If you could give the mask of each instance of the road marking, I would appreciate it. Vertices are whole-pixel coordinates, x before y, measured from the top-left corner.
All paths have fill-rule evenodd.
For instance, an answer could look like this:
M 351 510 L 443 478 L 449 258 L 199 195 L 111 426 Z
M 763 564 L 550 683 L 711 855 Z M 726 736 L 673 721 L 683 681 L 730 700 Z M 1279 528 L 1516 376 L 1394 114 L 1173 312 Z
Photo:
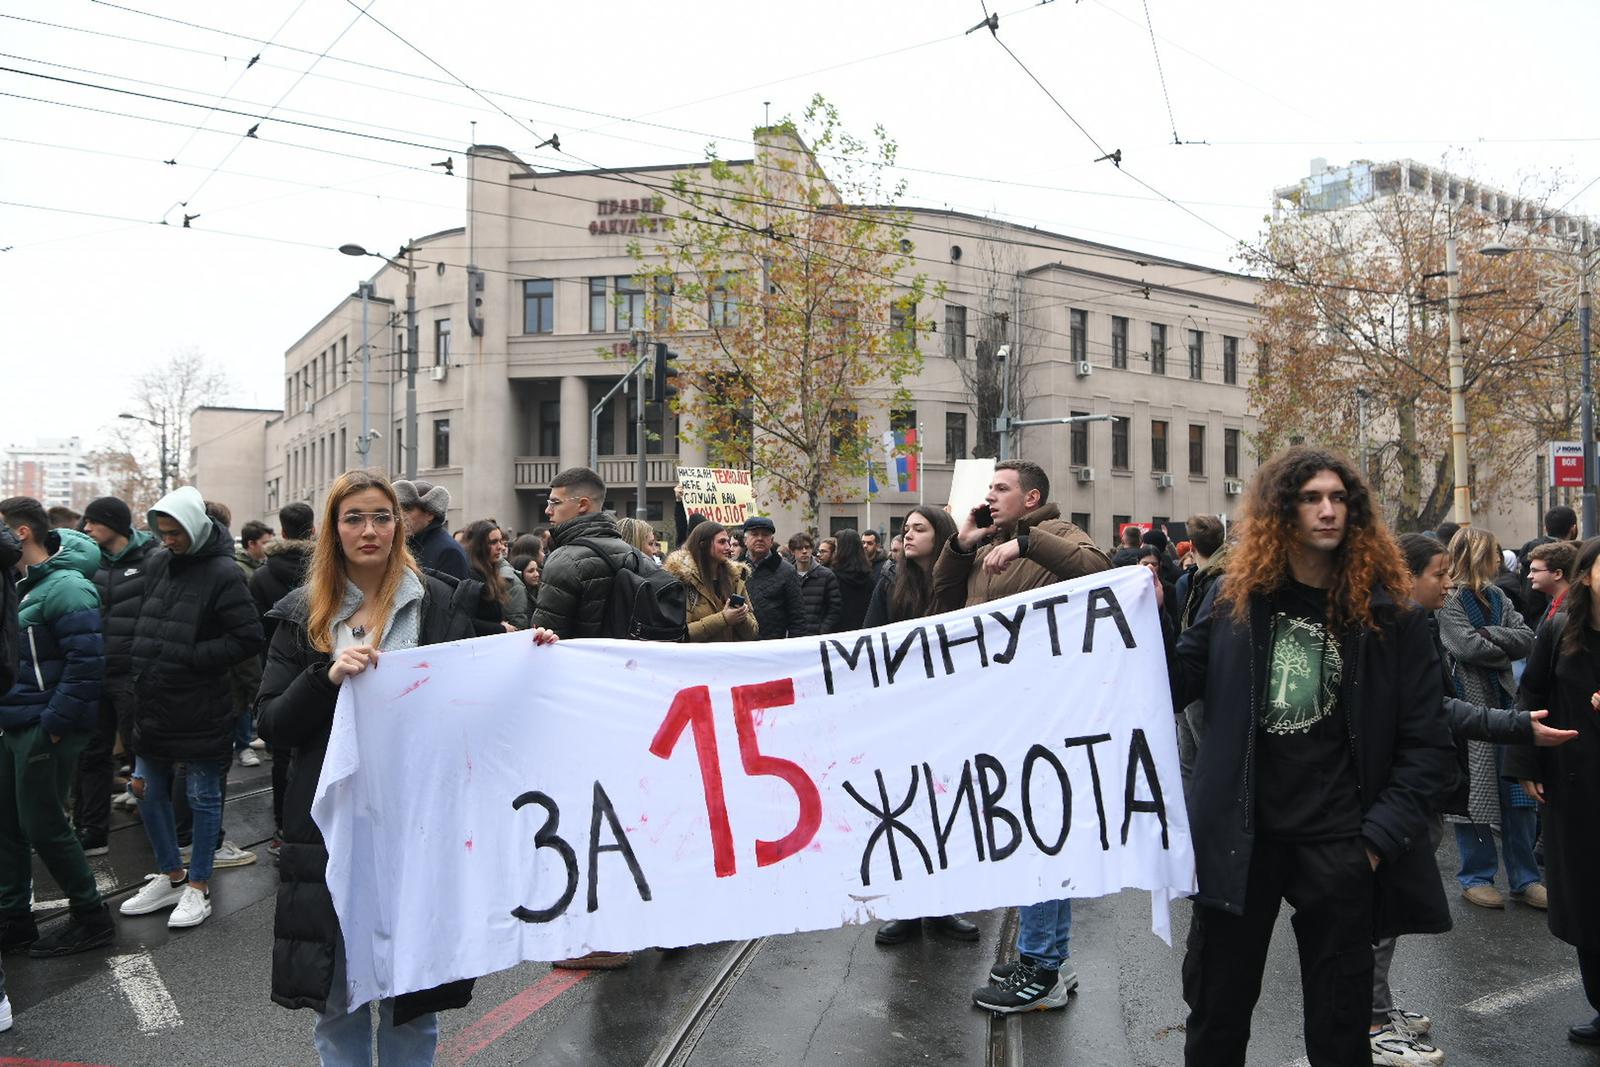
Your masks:
M 171 995 L 160 976 L 149 953 L 142 952 L 112 957 L 108 962 L 112 979 L 131 1005 L 140 1032 L 147 1035 L 182 1027 L 183 1020 Z
M 1578 985 L 1580 981 L 1579 975 L 1573 971 L 1552 974 L 1478 998 L 1462 1006 L 1465 1011 L 1478 1015 L 1492 1015 L 1528 1004 L 1552 993 L 1559 992 Z
M 1310 1067 L 1309 1060 L 1307 1057 L 1301 1057 L 1284 1065 L 1284 1067 Z
M 578 970 L 573 971 L 553 970 L 540 979 L 464 1028 L 440 1048 L 437 1060 L 442 1067 L 459 1067 L 566 991 L 594 972 Z
M 0 1067 L 107 1067 L 107 1065 L 93 1065 L 75 1062 L 9 1057 L 0 1057 Z

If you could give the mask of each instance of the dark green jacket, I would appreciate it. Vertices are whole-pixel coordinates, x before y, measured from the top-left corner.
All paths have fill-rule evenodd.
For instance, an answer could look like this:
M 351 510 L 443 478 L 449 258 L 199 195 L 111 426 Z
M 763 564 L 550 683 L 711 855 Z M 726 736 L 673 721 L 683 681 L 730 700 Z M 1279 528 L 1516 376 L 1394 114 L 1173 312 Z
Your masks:
M 88 730 L 96 723 L 105 667 L 99 597 L 92 580 L 101 553 L 92 538 L 75 530 L 52 530 L 47 547 L 55 548 L 50 557 L 29 567 L 16 587 L 18 595 L 19 658 L 17 680 L 0 699 L 0 730 L 18 730 L 40 724 L 52 736 Z

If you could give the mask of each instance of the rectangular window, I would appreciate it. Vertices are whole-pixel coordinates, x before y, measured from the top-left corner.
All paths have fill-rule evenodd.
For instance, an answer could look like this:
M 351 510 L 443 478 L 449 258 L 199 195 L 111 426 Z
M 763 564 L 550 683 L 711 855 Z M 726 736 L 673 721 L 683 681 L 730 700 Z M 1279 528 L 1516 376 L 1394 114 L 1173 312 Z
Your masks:
M 539 455 L 551 457 L 560 455 L 561 407 L 559 400 L 540 402 L 539 437 Z
M 860 529 L 860 523 L 856 515 L 838 515 L 830 517 L 829 528 L 830 535 L 836 535 L 844 529 Z
M 349 467 L 347 429 L 342 427 L 339 431 L 337 461 L 335 474 L 341 473 Z
M 398 476 L 406 471 L 404 433 L 402 424 L 396 423 L 394 427 L 394 444 L 395 448 L 393 472 Z
M 1205 476 L 1205 436 L 1206 426 L 1199 424 L 1189 424 L 1189 475 L 1194 476 Z
M 898 300 L 890 304 L 890 324 L 893 335 L 893 341 L 906 349 L 915 346 L 916 342 L 914 325 L 916 318 L 917 307 L 915 303 L 908 304 Z M 910 329 L 907 324 L 913 324 Z
M 726 275 L 715 282 L 710 292 L 708 314 L 708 325 L 713 328 L 724 327 L 730 328 L 737 327 L 739 321 L 737 299 L 732 287 L 735 279 L 730 275 Z
M 1239 338 L 1224 336 L 1223 341 L 1223 380 L 1225 384 L 1237 385 L 1238 346 Z
M 1076 422 L 1069 424 L 1070 458 L 1071 466 L 1085 466 L 1089 464 L 1089 422 Z M 1088 415 L 1088 412 L 1072 411 L 1071 417 L 1082 417 Z
M 554 306 L 553 281 L 548 279 L 524 280 L 524 334 L 546 334 L 553 333 L 553 310 Z
M 1071 359 L 1075 362 L 1084 362 L 1088 361 L 1087 344 L 1087 311 L 1073 309 L 1069 311 L 1070 323 L 1070 341 Z
M 1119 546 L 1121 539 L 1121 531 L 1124 526 L 1131 522 L 1131 515 L 1113 515 L 1112 520 L 1111 534 L 1109 543 L 1114 546 Z
M 967 417 L 965 412 L 947 412 L 945 416 L 945 454 L 947 462 L 953 462 L 967 457 Z
M 446 419 L 434 419 L 433 424 L 433 433 L 434 467 L 448 467 L 450 463 L 450 421 Z
M 447 318 L 435 320 L 434 329 L 435 366 L 449 366 L 451 351 L 451 320 Z
M 916 409 L 895 409 L 890 412 L 890 429 L 896 433 L 903 433 L 916 430 L 918 424 Z
M 1112 365 L 1114 369 L 1126 369 L 1128 365 L 1128 353 L 1129 321 L 1127 317 L 1114 316 L 1111 321 L 1112 329 L 1111 335 Z
M 1151 374 L 1166 375 L 1167 328 L 1164 324 L 1153 324 L 1151 326 L 1150 354 L 1149 354 Z
M 615 279 L 616 293 L 616 306 L 615 329 L 620 332 L 646 329 L 646 307 L 647 293 L 644 284 L 629 277 L 620 276 Z
M 945 304 L 945 355 L 952 360 L 965 360 L 967 356 L 967 308 L 958 304 Z
M 653 328 L 657 333 L 670 329 L 672 322 L 672 306 L 675 288 L 675 279 L 670 276 L 658 276 L 653 279 L 655 304 Z
M 854 410 L 844 409 L 837 409 L 829 413 L 830 433 L 830 449 L 835 455 L 844 450 L 846 442 L 854 441 L 854 432 L 858 415 Z M 868 454 L 871 455 L 870 442 L 867 442 Z
M 1159 473 L 1169 471 L 1169 422 L 1162 420 L 1151 420 L 1151 437 L 1152 471 Z
M 1081 530 L 1086 532 L 1090 529 L 1092 522 L 1092 517 L 1090 513 L 1080 512 L 1072 512 L 1070 516 L 1070 521 Z
M 602 412 L 597 422 L 597 428 L 596 451 L 598 455 L 612 455 L 616 454 L 615 428 L 617 416 L 617 405 L 608 405 Z M 591 400 L 597 400 L 598 396 L 592 393 Z
M 589 301 L 589 331 L 595 333 L 606 332 L 607 316 L 607 280 L 603 277 L 590 277 L 588 281 Z
M 1189 330 L 1188 335 L 1189 377 L 1193 380 L 1203 380 L 1203 362 L 1204 336 L 1202 332 L 1197 330 Z
M 1224 473 L 1225 477 L 1238 479 L 1239 475 L 1239 458 L 1240 430 L 1230 428 L 1224 430 Z
M 1264 379 L 1268 376 L 1269 366 L 1269 345 L 1264 342 L 1257 342 L 1257 377 Z
M 1112 469 L 1125 471 L 1131 469 L 1129 444 L 1130 420 L 1126 417 L 1118 416 L 1112 422 Z

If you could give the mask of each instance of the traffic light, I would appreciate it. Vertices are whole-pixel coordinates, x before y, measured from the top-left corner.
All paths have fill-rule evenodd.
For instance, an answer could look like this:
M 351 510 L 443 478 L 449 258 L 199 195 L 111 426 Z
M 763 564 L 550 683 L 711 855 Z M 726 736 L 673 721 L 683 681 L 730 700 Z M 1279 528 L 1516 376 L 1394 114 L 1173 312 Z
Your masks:
M 654 345 L 655 353 L 654 369 L 651 379 L 651 400 L 657 402 L 667 402 L 679 393 L 675 381 L 679 373 L 676 362 L 680 355 L 670 350 L 667 344 L 659 342 Z

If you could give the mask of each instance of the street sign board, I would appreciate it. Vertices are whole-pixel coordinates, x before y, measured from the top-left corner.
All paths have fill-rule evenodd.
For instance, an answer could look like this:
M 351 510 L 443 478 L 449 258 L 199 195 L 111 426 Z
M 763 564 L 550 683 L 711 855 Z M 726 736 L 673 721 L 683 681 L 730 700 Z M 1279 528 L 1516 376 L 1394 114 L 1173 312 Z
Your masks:
M 1550 484 L 1554 487 L 1571 487 L 1580 488 L 1584 485 L 1583 448 L 1581 442 L 1557 442 L 1550 442 Z

